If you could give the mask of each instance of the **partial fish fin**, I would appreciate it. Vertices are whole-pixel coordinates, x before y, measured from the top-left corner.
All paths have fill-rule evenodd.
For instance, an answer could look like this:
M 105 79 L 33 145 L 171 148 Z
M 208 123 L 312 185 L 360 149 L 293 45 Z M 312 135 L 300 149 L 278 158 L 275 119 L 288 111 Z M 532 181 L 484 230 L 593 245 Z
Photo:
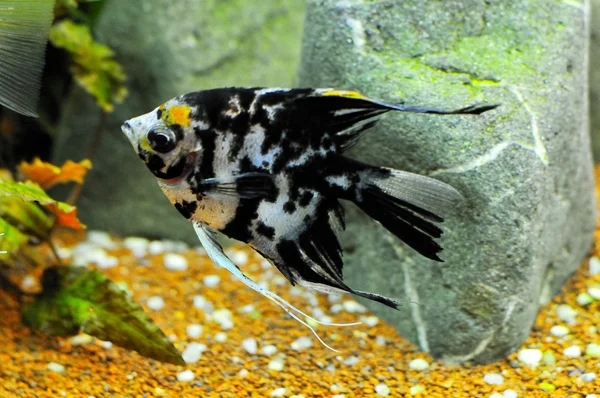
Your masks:
M 247 286 L 274 302 L 293 318 L 309 329 L 323 345 L 333 351 L 337 351 L 326 344 L 315 331 L 314 328 L 300 318 L 300 315 L 310 320 L 319 324 L 335 326 L 350 326 L 360 324 L 360 322 L 356 323 L 340 324 L 331 323 L 318 321 L 295 307 L 285 300 L 274 293 L 256 283 L 249 278 L 229 259 L 216 239 L 214 232 L 204 225 L 199 223 L 194 223 L 194 228 L 202 245 L 213 262 L 217 265 L 225 268 Z
M 41 85 L 41 78 L 44 65 L 45 50 L 50 28 L 53 18 L 54 0 L 5 0 L 0 3 L 0 104 L 24 115 L 37 117 L 37 107 Z
M 230 176 L 205 179 L 201 181 L 201 187 L 203 191 L 210 195 L 218 195 L 243 198 L 246 199 L 265 198 L 271 200 L 275 200 L 277 194 L 277 190 L 271 174 L 256 172 L 240 174 Z
M 343 158 L 350 168 L 354 167 L 358 171 L 359 180 L 353 192 L 354 197 L 345 198 L 353 201 L 367 214 L 376 220 L 396 236 L 425 257 L 438 261 L 442 261 L 437 255 L 443 248 L 434 240 L 442 236 L 442 229 L 436 224 L 444 221 L 442 216 L 460 204 L 463 199 L 462 195 L 451 186 L 435 179 L 415 174 L 387 168 L 378 168 L 365 165 L 350 159 Z
M 405 105 L 402 103 L 392 105 L 376 102 L 374 102 L 390 110 L 414 113 L 420 113 L 444 115 L 478 115 L 487 111 L 492 110 L 500 106 L 500 104 L 477 104 L 455 110 L 440 110 L 440 109 L 416 106 Z
M 337 201 L 328 209 L 326 215 L 314 222 L 294 240 L 283 240 L 277 244 L 277 252 L 281 255 L 281 260 L 271 259 L 272 263 L 289 279 L 292 284 L 296 283 L 306 288 L 328 293 L 349 293 L 376 301 L 395 309 L 399 308 L 400 302 L 377 294 L 355 290 L 345 284 L 342 274 L 343 263 L 342 256 L 342 250 L 337 237 L 344 225 L 343 216 L 340 204 Z
M 329 89 L 315 89 L 314 94 L 296 99 L 296 105 L 306 110 L 306 114 L 313 115 L 314 119 L 319 121 L 319 131 L 334 135 L 335 141 L 342 151 L 347 150 L 356 144 L 361 135 L 376 124 L 382 114 L 391 111 L 399 111 L 415 113 L 425 113 L 443 115 L 456 115 L 479 114 L 495 108 L 500 104 L 488 105 L 484 104 L 470 106 L 456 110 L 443 110 L 432 108 L 399 104 L 387 104 L 369 98 L 357 92 Z

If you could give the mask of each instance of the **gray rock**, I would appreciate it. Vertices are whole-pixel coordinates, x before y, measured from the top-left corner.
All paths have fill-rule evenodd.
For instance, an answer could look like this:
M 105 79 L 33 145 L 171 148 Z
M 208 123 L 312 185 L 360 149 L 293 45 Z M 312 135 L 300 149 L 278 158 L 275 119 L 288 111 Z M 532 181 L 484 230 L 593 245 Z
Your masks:
M 424 350 L 453 363 L 494 361 L 515 350 L 528 335 L 540 305 L 548 301 L 576 269 L 590 248 L 595 221 L 595 203 L 587 111 L 587 5 L 580 2 L 447 0 L 432 2 L 413 0 L 312 0 L 308 5 L 299 85 L 354 89 L 378 99 L 451 109 L 477 103 L 502 103 L 502 107 L 481 116 L 442 116 L 407 114 L 388 114 L 355 148 L 353 156 L 367 162 L 434 176 L 456 187 L 466 198 L 464 205 L 445 220 L 443 264 L 425 260 L 355 208 L 348 208 L 349 223 L 346 237 L 346 275 L 350 286 L 406 299 L 406 310 L 397 312 L 371 302 L 364 303 Z
M 123 121 L 149 111 L 161 103 L 175 96 L 193 91 L 223 86 L 292 86 L 300 54 L 304 7 L 304 2 L 296 0 L 267 1 L 256 4 L 242 0 L 173 1 L 169 0 L 128 0 L 108 2 L 95 31 L 99 40 L 113 48 L 128 74 L 129 97 L 109 118 L 104 136 L 78 204 L 81 217 L 89 227 L 127 234 L 180 239 L 193 243 L 197 241 L 191 225 L 181 217 L 160 191 L 155 179 L 138 159 L 120 128 Z M 75 89 L 67 102 L 55 148 L 55 162 L 61 162 L 67 159 L 80 159 L 86 156 L 89 142 L 98 123 L 99 113 L 91 98 L 79 89 Z
M 593 151 L 596 162 L 600 162 L 600 0 L 591 0 L 592 15 L 591 20 L 591 33 L 590 56 L 590 97 L 591 119 L 592 141 Z

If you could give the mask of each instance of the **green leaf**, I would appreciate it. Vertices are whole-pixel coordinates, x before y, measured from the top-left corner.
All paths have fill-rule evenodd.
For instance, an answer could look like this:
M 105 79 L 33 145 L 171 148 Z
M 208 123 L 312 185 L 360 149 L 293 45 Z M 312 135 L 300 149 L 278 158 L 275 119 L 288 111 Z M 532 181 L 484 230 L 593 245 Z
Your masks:
M 98 271 L 80 267 L 67 267 L 62 266 L 46 269 L 43 278 L 44 293 L 29 304 L 24 307 L 23 314 L 24 321 L 33 328 L 52 335 L 69 336 L 81 331 L 125 348 L 134 350 L 144 356 L 164 362 L 180 365 L 186 365 L 180 354 L 164 334 L 139 305 L 114 283 Z
M 54 219 L 35 203 L 23 201 L 21 198 L 14 196 L 0 196 L 0 217 L 4 218 L 5 220 L 25 233 L 35 236 L 41 240 L 47 240 L 54 223 Z
M 0 195 L 12 196 L 16 196 L 26 201 L 36 201 L 42 204 L 53 204 L 57 202 L 48 196 L 44 190 L 37 184 L 30 181 L 22 182 L 17 182 L 9 180 L 0 180 Z
M 107 111 L 112 111 L 114 104 L 122 102 L 128 93 L 124 85 L 125 79 L 125 74 L 120 64 L 114 60 L 114 54 L 110 48 L 94 40 L 87 25 L 77 24 L 70 20 L 63 20 L 52 26 L 49 38 L 51 43 L 55 46 L 66 50 L 72 57 L 72 72 L 76 81 L 81 86 L 93 96 L 100 107 Z
M 13 262 L 13 258 L 18 252 L 20 248 L 28 242 L 28 237 L 12 225 L 0 217 L 0 233 L 4 234 L 0 238 L 0 251 L 6 251 L 0 258 L 0 263 L 11 265 Z

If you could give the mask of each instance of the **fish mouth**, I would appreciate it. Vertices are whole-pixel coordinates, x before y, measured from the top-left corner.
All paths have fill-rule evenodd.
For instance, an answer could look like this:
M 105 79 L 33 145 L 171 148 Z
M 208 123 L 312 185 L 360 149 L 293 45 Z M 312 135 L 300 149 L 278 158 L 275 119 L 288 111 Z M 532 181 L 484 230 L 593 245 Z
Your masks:
M 135 138 L 133 133 L 133 129 L 129 123 L 125 122 L 121 127 L 122 132 L 124 133 L 130 142 L 133 146 L 135 149 L 136 145 Z
M 163 183 L 171 185 L 176 184 L 186 179 L 192 172 L 196 157 L 196 153 L 191 153 L 186 156 L 181 158 L 181 159 L 168 169 L 166 173 L 159 172 L 155 174 L 157 178 L 161 179 Z

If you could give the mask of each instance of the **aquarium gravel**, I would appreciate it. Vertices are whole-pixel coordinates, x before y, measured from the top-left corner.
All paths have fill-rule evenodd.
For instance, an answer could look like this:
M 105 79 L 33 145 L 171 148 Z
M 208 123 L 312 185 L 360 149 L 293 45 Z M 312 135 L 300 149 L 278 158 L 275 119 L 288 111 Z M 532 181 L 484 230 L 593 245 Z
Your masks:
M 237 246 L 226 249 L 232 260 L 254 279 L 320 320 L 339 322 L 364 321 L 360 326 L 346 327 L 315 326 L 322 338 L 340 352 L 331 352 L 316 341 L 309 331 L 281 312 L 278 307 L 232 278 L 226 270 L 216 268 L 201 249 L 174 242 L 149 241 L 142 238 L 120 238 L 100 232 L 81 234 L 61 232 L 57 236 L 61 254 L 97 268 L 132 294 L 182 353 L 187 367 L 164 364 L 85 335 L 63 339 L 32 332 L 20 321 L 19 304 L 0 290 L 0 398 L 25 397 L 277 397 L 450 397 L 514 398 L 519 397 L 600 397 L 600 333 L 600 303 L 596 293 L 600 287 L 600 230 L 597 230 L 593 252 L 554 300 L 542 308 L 530 335 L 521 348 L 504 360 L 490 365 L 447 365 L 421 352 L 352 298 L 311 294 L 281 282 L 280 275 L 251 250 Z M 582 292 L 590 298 L 581 302 Z

